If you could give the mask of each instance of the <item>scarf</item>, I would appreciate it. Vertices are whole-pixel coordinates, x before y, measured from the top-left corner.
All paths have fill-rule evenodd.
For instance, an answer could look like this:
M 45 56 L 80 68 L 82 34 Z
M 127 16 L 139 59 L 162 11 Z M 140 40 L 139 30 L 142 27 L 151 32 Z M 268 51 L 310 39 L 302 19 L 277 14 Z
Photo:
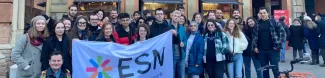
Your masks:
M 30 43 L 34 46 L 40 46 L 45 40 L 44 36 L 43 35 L 42 33 L 41 35 L 37 37 L 34 39 L 30 37 L 29 36 L 30 40 Z
M 79 32 L 79 39 L 82 40 L 87 39 L 87 35 L 86 37 L 87 33 L 87 31 L 85 30 L 81 30 L 77 31 Z

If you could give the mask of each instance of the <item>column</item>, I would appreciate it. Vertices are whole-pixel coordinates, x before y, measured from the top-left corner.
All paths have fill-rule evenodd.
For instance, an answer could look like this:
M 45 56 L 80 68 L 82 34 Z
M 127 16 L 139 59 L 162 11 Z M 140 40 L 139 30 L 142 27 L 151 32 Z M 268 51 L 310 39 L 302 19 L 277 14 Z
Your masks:
M 252 0 L 242 0 L 243 6 L 242 4 L 243 12 L 242 10 L 243 14 L 243 18 L 245 19 L 249 17 L 253 16 L 252 13 Z
M 269 13 L 270 15 L 271 13 L 271 0 L 265 0 L 265 7 Z
M 198 12 L 198 6 L 199 8 L 198 4 L 199 4 L 198 0 L 187 0 L 187 6 L 183 6 L 188 8 L 187 11 L 188 15 L 187 13 L 188 17 L 188 19 L 191 20 L 192 19 L 192 15 L 197 12 Z
M 125 4 L 125 11 L 123 11 L 129 14 L 130 14 L 131 18 L 132 16 L 134 11 L 138 11 L 138 5 L 136 8 L 135 5 L 139 3 L 139 0 L 124 0 L 128 2 L 124 2 Z M 123 12 L 122 10 L 121 12 Z M 122 3 L 122 5 L 123 5 L 123 4 Z

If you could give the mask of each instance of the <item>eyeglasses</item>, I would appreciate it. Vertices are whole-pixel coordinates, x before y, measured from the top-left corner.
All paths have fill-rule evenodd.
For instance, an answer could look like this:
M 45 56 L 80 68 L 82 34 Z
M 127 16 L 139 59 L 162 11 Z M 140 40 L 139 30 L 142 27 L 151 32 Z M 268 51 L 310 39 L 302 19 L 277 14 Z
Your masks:
M 86 22 L 78 22 L 78 25 L 86 25 Z

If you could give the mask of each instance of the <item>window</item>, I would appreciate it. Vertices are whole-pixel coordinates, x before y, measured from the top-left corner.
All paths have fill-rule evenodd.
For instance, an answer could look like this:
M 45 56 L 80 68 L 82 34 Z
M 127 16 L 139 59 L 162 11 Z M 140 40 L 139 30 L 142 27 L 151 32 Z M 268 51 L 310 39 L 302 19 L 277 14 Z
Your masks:
M 61 4 L 67 4 L 68 0 L 51 0 L 53 5 L 61 5 L 59 4 L 63 5 Z

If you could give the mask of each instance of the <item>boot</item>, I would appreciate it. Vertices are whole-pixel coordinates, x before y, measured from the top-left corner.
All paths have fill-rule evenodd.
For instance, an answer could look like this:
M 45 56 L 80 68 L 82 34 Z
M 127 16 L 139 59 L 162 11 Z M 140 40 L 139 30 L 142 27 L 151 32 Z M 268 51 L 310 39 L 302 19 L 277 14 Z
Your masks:
M 320 67 L 325 67 L 325 63 L 323 64 L 321 64 Z
M 316 64 L 320 64 L 319 60 L 319 56 L 317 56 L 316 60 Z
M 311 61 L 310 65 L 316 65 L 316 59 L 315 55 L 312 55 L 312 63 Z

